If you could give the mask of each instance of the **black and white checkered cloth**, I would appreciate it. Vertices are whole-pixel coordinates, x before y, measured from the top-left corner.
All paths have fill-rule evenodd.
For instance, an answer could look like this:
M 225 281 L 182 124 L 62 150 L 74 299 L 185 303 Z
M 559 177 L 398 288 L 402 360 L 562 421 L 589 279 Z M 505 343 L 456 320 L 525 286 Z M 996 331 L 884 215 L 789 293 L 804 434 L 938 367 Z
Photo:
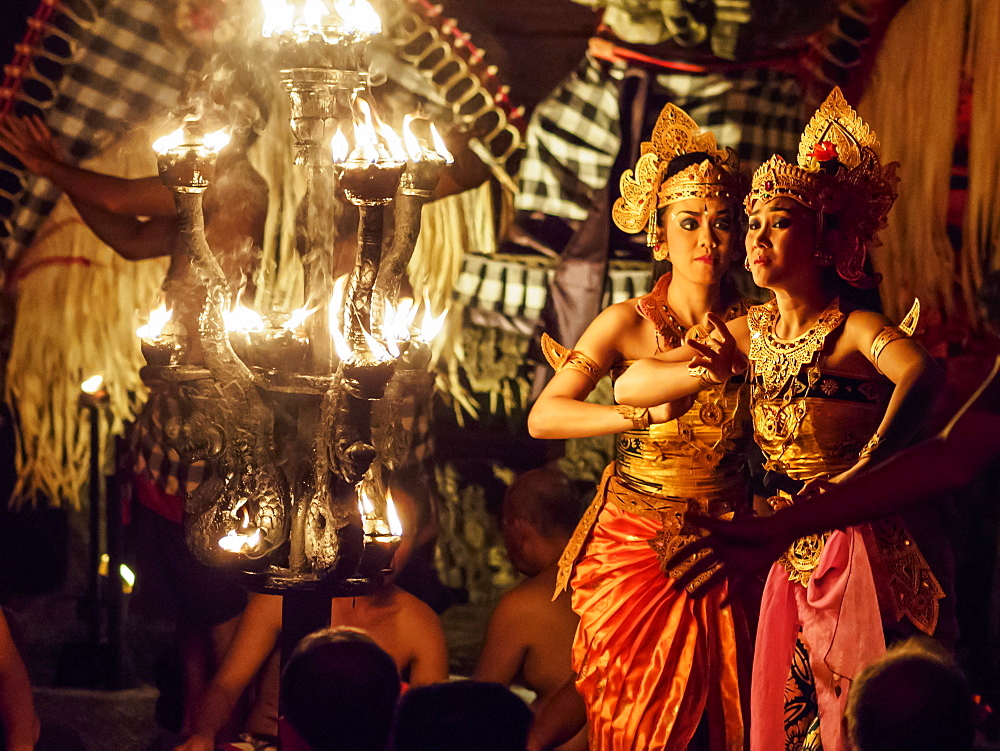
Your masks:
M 590 208 L 593 192 L 606 184 L 620 145 L 618 89 L 624 68 L 603 65 L 587 54 L 580 64 L 533 112 L 525 135 L 526 153 L 519 170 L 519 191 L 515 199 L 515 209 L 537 211 L 571 220 L 584 221 Z
M 530 337 L 534 332 L 548 297 L 550 283 L 555 272 L 554 262 L 541 257 L 503 254 L 487 255 L 468 253 L 464 259 L 461 273 L 455 287 L 454 299 L 468 309 L 472 321 L 480 325 L 510 329 Z M 647 263 L 615 260 L 610 262 L 601 308 L 650 292 L 651 265 Z
M 538 107 L 532 117 L 526 138 L 526 154 L 520 169 L 520 192 L 514 204 L 518 209 L 541 212 L 571 220 L 584 220 L 590 208 L 593 192 L 607 183 L 620 143 L 618 94 L 623 69 L 601 64 L 589 57 Z M 748 67 L 737 72 L 700 74 L 666 73 L 654 76 L 650 100 L 669 101 L 686 111 L 700 125 L 714 132 L 720 145 L 732 147 L 751 169 L 777 152 L 787 158 L 795 155 L 801 130 L 807 119 L 800 83 L 792 74 L 773 69 Z
M 78 55 L 65 65 L 50 106 L 44 106 L 44 120 L 74 160 L 84 159 L 104 149 L 132 124 L 144 121 L 158 111 L 164 111 L 175 105 L 182 82 L 186 52 L 166 47 L 161 38 L 160 29 L 172 6 L 155 0 L 110 0 L 96 4 L 101 14 L 95 22 L 79 30 L 77 45 Z M 13 197 L 12 205 L 2 218 L 5 260 L 8 264 L 31 240 L 40 223 L 51 210 L 59 194 L 49 182 L 24 172 L 12 164 L 0 164 L 0 169 L 8 173 L 3 182 L 9 185 L 11 177 L 23 187 Z M 34 110 L 23 88 L 16 111 L 25 113 Z

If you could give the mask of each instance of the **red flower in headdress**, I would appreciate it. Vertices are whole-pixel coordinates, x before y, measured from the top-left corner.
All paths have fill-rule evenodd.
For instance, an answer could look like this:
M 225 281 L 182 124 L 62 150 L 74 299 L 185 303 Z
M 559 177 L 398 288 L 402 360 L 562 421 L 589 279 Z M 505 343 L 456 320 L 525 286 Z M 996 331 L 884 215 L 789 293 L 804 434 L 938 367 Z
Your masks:
M 829 141 L 820 141 L 809 155 L 819 162 L 826 162 L 838 159 L 838 152 L 835 144 Z

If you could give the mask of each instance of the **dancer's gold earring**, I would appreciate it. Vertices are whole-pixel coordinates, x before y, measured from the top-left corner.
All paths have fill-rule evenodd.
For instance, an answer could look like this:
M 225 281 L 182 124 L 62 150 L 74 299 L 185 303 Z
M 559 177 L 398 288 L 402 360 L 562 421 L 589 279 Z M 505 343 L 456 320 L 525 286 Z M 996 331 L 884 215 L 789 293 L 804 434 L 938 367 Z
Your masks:
M 665 242 L 658 242 L 653 249 L 653 256 L 654 260 L 659 261 L 668 260 L 669 256 L 669 250 Z

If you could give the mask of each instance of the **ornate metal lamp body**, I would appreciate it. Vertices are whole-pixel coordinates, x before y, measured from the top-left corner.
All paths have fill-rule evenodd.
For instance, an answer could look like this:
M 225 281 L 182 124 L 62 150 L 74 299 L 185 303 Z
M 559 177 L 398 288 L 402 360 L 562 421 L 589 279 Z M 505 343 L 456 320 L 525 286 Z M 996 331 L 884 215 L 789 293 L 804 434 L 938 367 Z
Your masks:
M 209 182 L 220 146 L 206 145 L 206 140 L 184 132 L 178 143 L 160 143 L 159 170 L 163 183 L 173 191 L 180 230 L 180 244 L 205 293 L 196 333 L 188 332 L 188 338 L 197 340 L 202 361 L 157 369 L 162 380 L 185 384 L 186 398 L 195 407 L 183 433 L 174 437 L 177 448 L 192 460 L 203 459 L 211 469 L 210 478 L 186 497 L 187 543 L 198 556 L 210 562 L 248 566 L 265 559 L 285 541 L 287 495 L 284 480 L 274 467 L 272 415 L 254 384 L 253 374 L 231 348 L 222 318 L 231 297 L 225 275 L 205 239 L 201 197 Z
M 289 595 L 285 604 L 308 592 L 332 596 L 364 594 L 382 585 L 401 537 L 382 472 L 399 466 L 409 443 L 393 406 L 417 392 L 430 395 L 428 346 L 414 342 L 401 355 L 387 347 L 385 311 L 395 300 L 418 234 L 421 207 L 431 196 L 446 160 L 430 149 L 407 162 L 374 135 L 363 145 L 356 130 L 354 152 L 339 166 L 332 165 L 328 139 L 334 127 L 349 117 L 357 128 L 361 109 L 369 127 L 374 117 L 355 98 L 368 85 L 363 52 L 371 30 L 354 23 L 338 30 L 315 22 L 273 29 L 281 78 L 292 103 L 291 126 L 297 148 L 296 163 L 307 170 L 308 190 L 300 211 L 297 241 L 306 275 L 307 307 L 316 309 L 303 325 L 281 327 L 280 320 L 241 332 L 226 331 L 225 314 L 232 300 L 224 275 L 205 238 L 200 194 L 210 185 L 217 146 L 189 133 L 159 148 L 161 178 L 174 192 L 184 253 L 204 294 L 183 347 L 165 336 L 151 334 L 143 341 L 151 357 L 146 375 L 159 382 L 177 402 L 180 416 L 166 437 L 188 461 L 205 460 L 208 479 L 186 499 L 188 545 L 207 562 L 236 564 L 250 573 L 257 589 Z M 341 306 L 334 293 L 336 216 L 339 190 L 359 209 L 358 254 Z M 400 201 L 388 252 L 383 260 L 386 204 Z M 357 12 L 362 0 L 333 0 L 342 12 Z

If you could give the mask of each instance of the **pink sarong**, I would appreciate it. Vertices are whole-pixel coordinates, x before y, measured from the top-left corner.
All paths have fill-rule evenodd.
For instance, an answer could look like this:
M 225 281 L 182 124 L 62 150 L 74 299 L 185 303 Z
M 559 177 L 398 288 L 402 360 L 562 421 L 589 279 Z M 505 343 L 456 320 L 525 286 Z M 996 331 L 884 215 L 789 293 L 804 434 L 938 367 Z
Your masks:
M 751 687 L 751 751 L 776 751 L 785 748 L 784 711 L 784 690 L 800 625 L 801 638 L 807 649 L 815 680 L 820 721 L 820 730 L 824 751 L 845 751 L 841 720 L 851 683 L 865 667 L 885 652 L 884 636 L 872 571 L 860 528 L 852 527 L 831 533 L 807 587 L 791 581 L 781 563 L 775 563 L 770 570 L 763 596 L 755 649 Z

